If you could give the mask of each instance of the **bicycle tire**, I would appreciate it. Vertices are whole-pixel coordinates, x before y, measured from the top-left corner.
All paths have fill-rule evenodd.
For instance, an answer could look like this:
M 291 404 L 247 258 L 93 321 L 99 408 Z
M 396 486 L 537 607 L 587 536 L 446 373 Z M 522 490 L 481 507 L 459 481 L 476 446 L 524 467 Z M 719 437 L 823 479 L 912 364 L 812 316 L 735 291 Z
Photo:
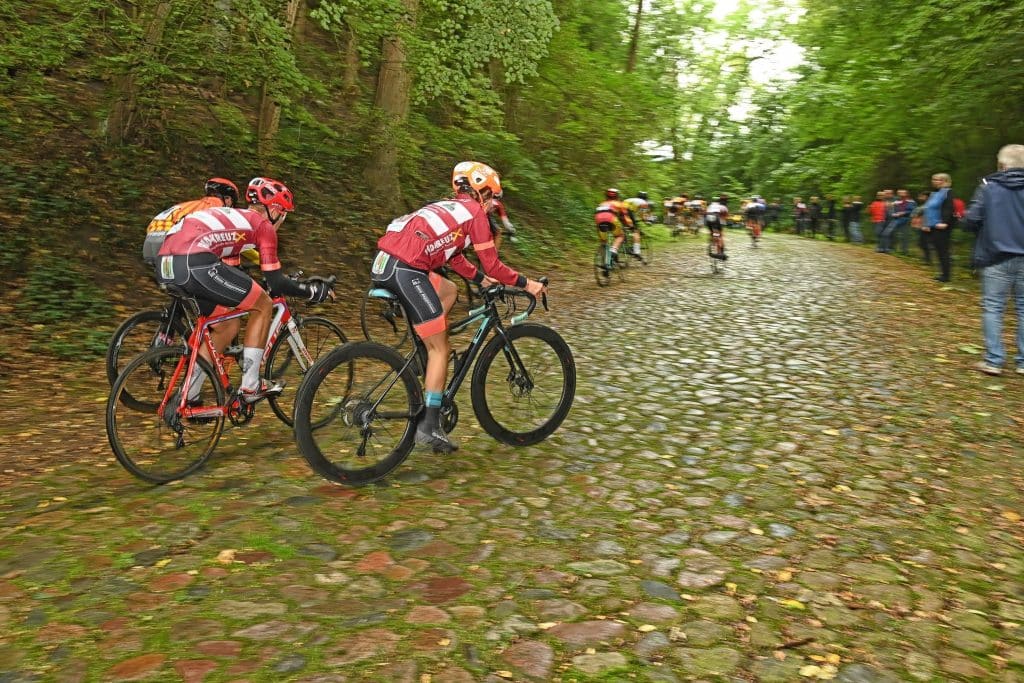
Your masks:
M 114 332 L 108 344 L 105 357 L 105 365 L 108 381 L 111 386 L 130 361 L 142 353 L 159 345 L 164 346 L 179 342 L 187 338 L 189 330 L 180 317 L 169 321 L 167 309 L 143 311 L 136 313 L 123 322 Z M 159 334 L 167 335 L 167 328 L 171 334 L 160 340 Z M 131 400 L 130 394 L 124 400 Z
M 653 257 L 653 250 L 651 238 L 647 234 L 641 233 L 641 255 L 644 266 L 651 264 Z
M 608 246 L 603 244 L 598 246 L 597 252 L 595 254 L 594 265 L 596 282 L 599 287 L 605 287 L 609 285 L 611 278 L 610 267 L 608 263 L 607 250 Z
M 384 478 L 403 462 L 413 448 L 416 423 L 424 402 L 419 382 L 410 369 L 404 369 L 407 360 L 391 347 L 373 342 L 356 342 L 337 347 L 319 359 L 306 374 L 295 398 L 294 433 L 298 449 L 313 471 L 330 481 L 349 486 L 362 486 Z M 353 457 L 351 444 L 361 439 L 363 449 L 371 447 L 377 461 L 357 467 L 333 460 L 333 456 L 364 462 L 365 454 L 356 449 Z M 381 416 L 374 407 L 375 402 L 386 407 Z M 336 373 L 340 366 L 346 376 L 340 379 Z M 380 444 L 375 439 L 379 433 L 382 437 Z
M 360 305 L 360 327 L 366 341 L 380 343 L 396 349 L 402 348 L 409 339 L 410 331 L 410 324 L 401 303 L 395 299 L 385 299 L 370 296 L 371 287 L 364 296 Z
M 285 382 L 285 388 L 281 394 L 268 397 L 268 402 L 275 415 L 286 425 L 293 427 L 294 397 L 302 378 L 312 365 L 296 355 L 290 342 L 293 333 L 286 326 L 275 341 L 267 358 L 264 369 L 264 377 L 270 381 Z M 314 362 L 334 348 L 348 342 L 342 329 L 328 319 L 320 316 L 307 316 L 297 321 L 302 342 L 308 351 Z
M 159 347 L 143 353 L 130 362 L 114 383 L 107 401 L 106 414 L 106 428 L 109 442 L 119 463 L 135 477 L 154 484 L 164 484 L 187 476 L 202 467 L 212 454 L 223 431 L 226 416 L 222 411 L 213 417 L 182 420 L 177 414 L 177 402 L 169 400 L 164 411 L 175 411 L 169 418 L 156 413 L 169 388 L 168 383 L 183 356 L 183 350 L 176 347 Z M 200 357 L 196 360 L 201 370 L 206 376 L 201 396 L 204 405 L 224 406 L 225 392 L 209 362 Z M 181 460 L 182 464 L 161 471 L 155 461 L 164 453 L 172 460 Z M 193 429 L 195 448 L 185 454 L 184 432 Z M 130 387 L 135 397 L 134 403 L 145 408 L 137 409 L 122 399 Z M 177 381 L 184 383 L 186 373 L 183 371 Z
M 551 435 L 563 422 L 573 404 L 576 384 L 576 369 L 573 355 L 567 343 L 554 329 L 538 324 L 525 323 L 505 329 L 505 338 L 498 334 L 486 344 L 476 362 L 471 383 L 471 398 L 474 411 L 480 424 L 488 434 L 500 442 L 514 446 L 526 446 L 536 444 Z M 522 414 L 535 407 L 539 407 L 546 414 L 525 429 L 518 425 L 510 426 L 510 412 Z M 544 387 L 549 386 L 541 377 L 551 377 L 551 389 L 545 389 L 539 393 L 553 392 L 545 403 L 552 406 L 546 410 L 535 397 L 542 382 Z M 527 371 L 524 375 L 512 355 L 506 348 L 506 338 Z M 561 387 L 553 397 L 556 372 L 561 378 Z M 535 349 L 527 340 L 540 342 L 542 346 Z M 553 358 L 544 358 L 540 352 L 553 352 Z M 499 407 L 503 403 L 511 403 L 511 407 Z M 505 363 L 494 363 L 499 358 L 505 359 Z M 551 374 L 543 374 L 549 367 Z

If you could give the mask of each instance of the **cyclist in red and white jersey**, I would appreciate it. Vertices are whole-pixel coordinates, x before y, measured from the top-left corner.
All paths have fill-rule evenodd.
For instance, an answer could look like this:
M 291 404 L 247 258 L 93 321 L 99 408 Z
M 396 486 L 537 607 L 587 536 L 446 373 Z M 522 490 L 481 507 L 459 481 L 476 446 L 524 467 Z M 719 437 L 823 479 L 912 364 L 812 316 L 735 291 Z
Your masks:
M 157 279 L 162 283 L 175 285 L 198 299 L 203 315 L 220 314 L 232 309 L 251 311 L 245 334 L 240 395 L 243 401 L 252 403 L 268 395 L 281 393 L 283 386 L 260 381 L 259 371 L 271 320 L 272 302 L 267 292 L 246 273 L 225 262 L 246 250 L 256 250 L 259 255 L 261 271 L 269 287 L 278 295 L 301 296 L 313 302 L 322 302 L 334 294 L 322 279 L 314 278 L 300 282 L 283 275 L 277 253 L 278 243 L 277 231 L 289 211 L 294 209 L 294 196 L 285 185 L 269 178 L 258 177 L 251 180 L 246 191 L 249 209 L 215 208 L 194 213 L 184 218 L 179 229 L 168 236 L 160 250 L 156 268 Z M 240 318 L 215 325 L 210 334 L 217 349 L 224 350 L 240 329 Z M 193 391 L 197 396 L 201 385 Z
M 156 215 L 149 223 L 143 246 L 143 260 L 148 265 L 153 266 L 159 251 L 167 235 L 178 228 L 182 219 L 188 215 L 197 211 L 225 206 L 234 207 L 238 205 L 239 196 L 237 187 L 231 180 L 223 178 L 209 178 L 204 185 L 205 197 L 177 204 Z
M 454 283 L 433 272 L 446 263 L 460 275 L 482 286 L 489 286 L 497 282 L 524 288 L 536 296 L 545 290 L 539 281 L 529 279 L 510 268 L 499 259 L 486 214 L 494 198 L 502 192 L 499 176 L 492 168 L 482 163 L 468 161 L 459 163 L 453 170 L 452 185 L 456 193 L 455 199 L 437 201 L 391 222 L 384 236 L 380 238 L 371 273 L 373 283 L 394 293 L 403 304 L 415 332 L 429 351 L 424 383 L 426 408 L 416 431 L 416 441 L 447 453 L 457 449 L 440 425 L 440 409 L 450 350 L 447 332 L 447 315 L 455 302 L 457 291 Z M 482 271 L 467 260 L 462 252 L 472 245 L 482 266 Z

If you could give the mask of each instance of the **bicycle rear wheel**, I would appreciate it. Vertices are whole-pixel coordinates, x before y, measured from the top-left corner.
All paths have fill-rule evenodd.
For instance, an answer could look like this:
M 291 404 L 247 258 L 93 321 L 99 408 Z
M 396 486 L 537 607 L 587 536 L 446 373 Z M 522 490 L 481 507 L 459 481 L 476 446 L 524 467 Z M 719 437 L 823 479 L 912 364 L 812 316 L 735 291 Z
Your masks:
M 401 303 L 396 299 L 387 299 L 370 296 L 369 289 L 360 306 L 360 326 L 364 336 L 367 341 L 379 343 L 393 348 L 400 349 L 405 346 L 409 339 L 410 329 L 410 324 Z
M 406 360 L 392 348 L 372 342 L 357 342 L 335 348 L 317 361 L 307 374 L 299 388 L 295 401 L 294 428 L 298 448 L 313 470 L 330 481 L 351 486 L 361 486 L 383 478 L 401 464 L 412 450 L 417 417 L 423 406 L 422 391 L 411 367 L 406 368 Z
M 653 251 L 651 238 L 646 233 L 641 233 L 641 257 L 644 265 L 650 265 L 653 258 Z
M 595 279 L 599 287 L 607 287 L 610 283 L 611 275 L 608 257 L 608 246 L 604 244 L 599 245 L 595 254 L 594 261 Z
M 185 477 L 203 466 L 215 449 L 224 427 L 225 415 L 221 408 L 225 401 L 224 391 L 210 364 L 203 357 L 196 360 L 199 373 L 193 382 L 202 380 L 202 391 L 189 405 L 210 407 L 209 414 L 198 417 L 181 416 L 178 398 L 186 377 L 185 365 L 177 379 L 177 386 L 170 386 L 175 370 L 186 358 L 180 348 L 160 347 L 149 351 L 131 361 L 115 381 L 107 402 L 106 413 L 106 427 L 109 442 L 120 464 L 136 477 L 155 484 L 162 484 Z M 163 415 L 157 413 L 165 397 L 169 397 Z
M 504 338 L 499 334 L 492 338 L 482 350 L 475 366 L 471 384 L 471 397 L 474 411 L 482 427 L 496 440 L 514 446 L 528 446 L 539 442 L 554 432 L 567 416 L 574 400 L 576 380 L 576 369 L 572 352 L 562 337 L 552 329 L 542 325 L 526 323 L 506 329 Z
M 326 318 L 315 316 L 309 316 L 298 320 L 299 333 L 298 338 L 285 326 L 272 348 L 265 363 L 264 376 L 271 381 L 284 382 L 285 388 L 281 394 L 268 397 L 268 402 L 275 415 L 288 426 L 293 426 L 294 398 L 302 379 L 316 360 L 335 348 L 348 341 L 341 328 Z

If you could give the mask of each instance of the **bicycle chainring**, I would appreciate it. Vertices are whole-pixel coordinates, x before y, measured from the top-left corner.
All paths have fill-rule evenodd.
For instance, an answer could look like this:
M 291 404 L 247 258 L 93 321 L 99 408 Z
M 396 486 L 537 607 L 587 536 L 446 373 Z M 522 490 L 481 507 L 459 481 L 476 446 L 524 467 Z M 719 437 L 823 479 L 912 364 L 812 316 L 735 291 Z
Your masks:
M 241 426 L 249 423 L 253 418 L 255 411 L 255 404 L 248 404 L 236 399 L 233 403 L 228 413 L 229 418 L 234 426 Z
M 459 416 L 458 406 L 453 403 L 448 407 L 442 407 L 440 414 L 441 422 L 441 426 L 445 433 L 451 433 L 455 428 L 458 422 Z

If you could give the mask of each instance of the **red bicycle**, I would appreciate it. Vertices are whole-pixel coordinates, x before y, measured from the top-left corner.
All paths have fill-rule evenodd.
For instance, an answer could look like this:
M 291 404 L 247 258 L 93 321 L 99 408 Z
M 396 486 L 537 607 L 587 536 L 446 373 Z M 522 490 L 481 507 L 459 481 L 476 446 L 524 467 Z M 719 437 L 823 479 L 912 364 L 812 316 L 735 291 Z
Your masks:
M 198 316 L 198 303 L 183 291 L 167 288 L 178 304 L 196 313 L 195 325 L 186 343 L 151 349 L 131 360 L 114 382 L 106 405 L 106 426 L 108 439 L 118 461 L 135 476 L 157 485 L 183 478 L 201 468 L 211 456 L 229 420 L 234 427 L 249 423 L 255 414 L 255 405 L 241 401 L 229 372 L 237 365 L 236 358 L 215 350 L 210 334 L 210 326 L 247 315 L 249 311 L 231 311 L 217 316 Z M 266 398 L 276 416 L 291 428 L 293 422 L 294 396 L 303 375 L 319 357 L 347 341 L 342 329 L 324 317 L 294 315 L 285 297 L 274 297 L 272 319 L 263 358 L 265 379 L 285 383 L 285 392 Z M 205 347 L 213 363 L 197 352 Z

